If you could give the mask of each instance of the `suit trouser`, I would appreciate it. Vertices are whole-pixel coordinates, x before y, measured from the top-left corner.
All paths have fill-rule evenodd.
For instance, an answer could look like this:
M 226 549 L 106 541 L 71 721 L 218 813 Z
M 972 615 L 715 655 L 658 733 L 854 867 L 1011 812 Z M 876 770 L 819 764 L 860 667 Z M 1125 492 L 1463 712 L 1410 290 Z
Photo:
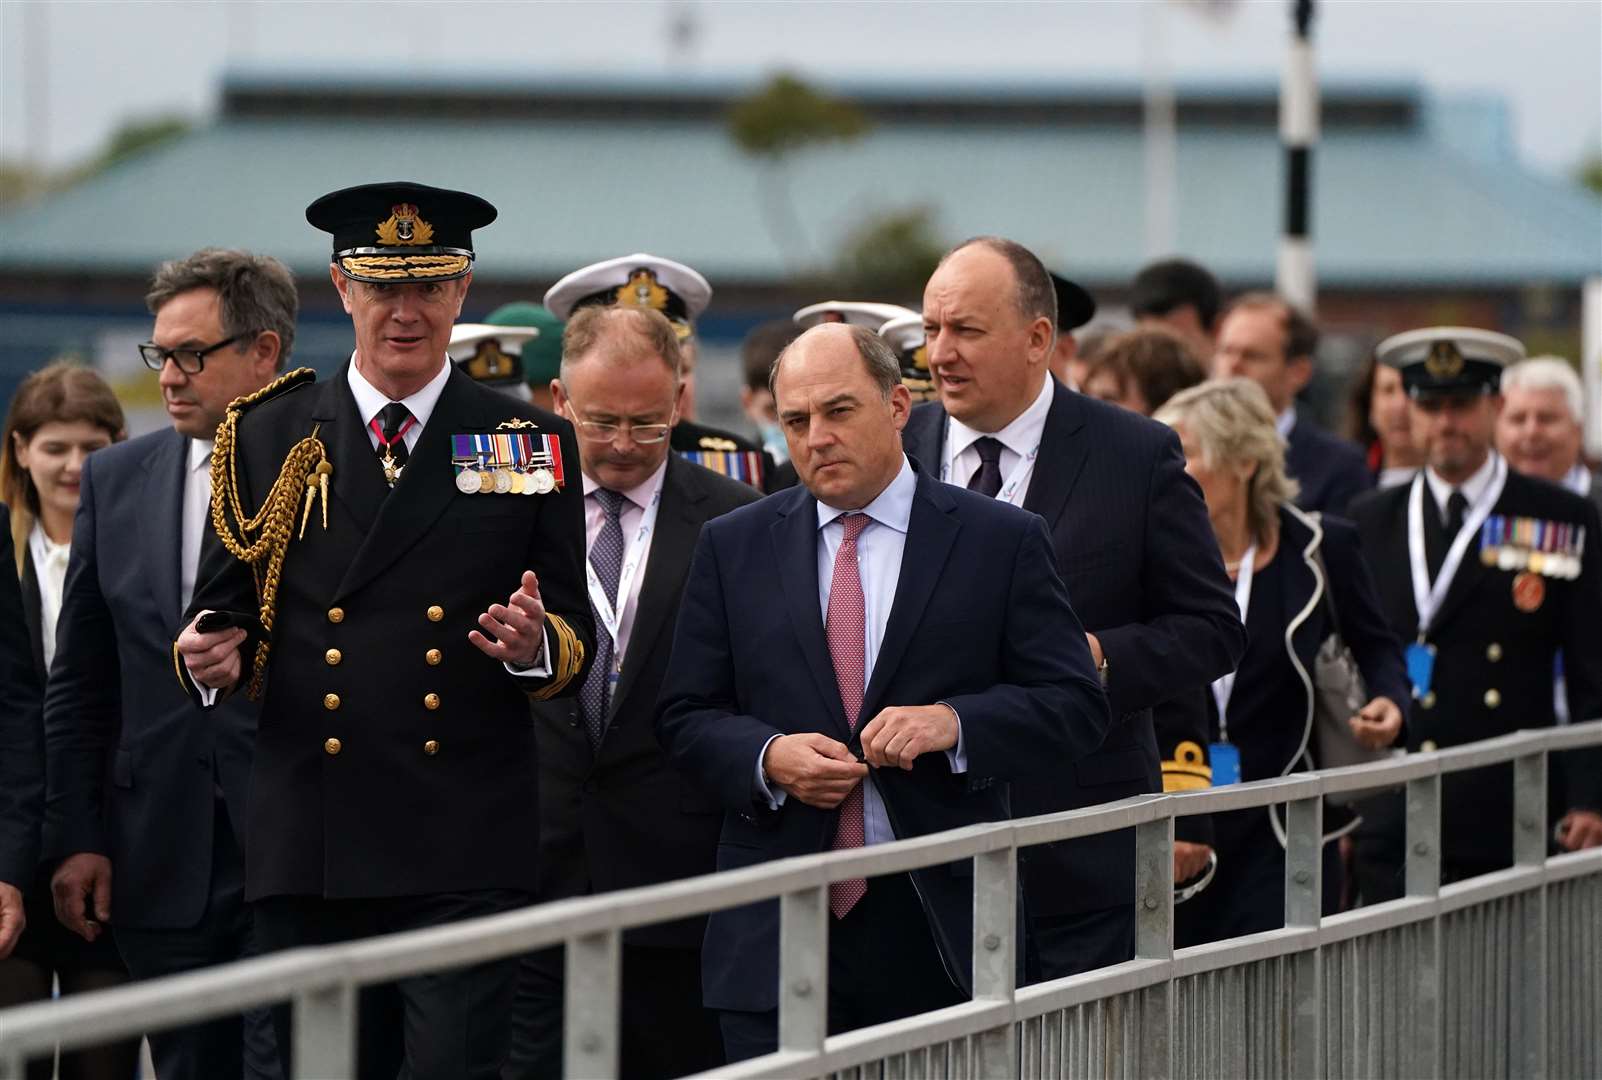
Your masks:
M 827 1031 L 836 1034 L 958 1004 L 968 998 L 947 973 L 909 875 L 904 873 L 869 879 L 867 893 L 843 919 L 830 919 Z M 731 1063 L 774 1052 L 777 1047 L 778 1009 L 757 1012 L 719 1010 L 726 1055 Z
M 1254 808 L 1213 815 L 1218 863 L 1213 881 L 1191 900 L 1175 907 L 1175 947 L 1185 947 L 1283 928 L 1285 924 L 1285 852 L 1272 830 L 1266 809 Z M 1325 916 L 1338 912 L 1345 879 L 1337 841 L 1324 843 L 1321 854 L 1322 911 Z
M 1047 981 L 1133 960 L 1135 948 L 1135 907 L 1131 902 L 1113 907 L 1053 916 L 1036 916 L 1031 919 L 1030 974 L 1033 981 Z
M 215 801 L 211 883 L 204 914 L 195 926 L 183 929 L 143 929 L 117 926 L 114 933 L 118 949 L 133 979 L 145 979 L 186 972 L 259 954 L 259 939 L 254 927 L 251 908 L 244 901 L 244 863 L 222 798 Z M 252 1009 L 239 1016 L 149 1034 L 156 1074 L 162 1080 L 211 1080 L 242 1075 L 250 1080 L 278 1080 L 283 1076 L 267 1009 Z
M 702 1006 L 700 949 L 625 945 L 622 950 L 621 1027 L 619 1073 L 622 1080 L 663 1080 L 709 1070 L 724 1064 L 722 1039 L 715 1014 Z M 521 958 L 512 1017 L 511 1049 L 502 1080 L 541 1080 L 563 1076 L 564 954 L 561 948 L 544 949 Z
M 497 1080 L 507 1053 L 510 1014 L 517 964 L 514 957 L 362 988 L 358 1002 L 357 1071 L 362 1080 Z M 272 896 L 256 902 L 258 936 L 264 951 L 334 943 L 438 925 L 526 906 L 532 897 L 520 890 L 483 890 L 404 897 L 332 900 L 302 896 Z M 291 1007 L 287 1004 L 272 1009 L 273 1024 L 283 1055 L 285 1074 L 292 1074 Z

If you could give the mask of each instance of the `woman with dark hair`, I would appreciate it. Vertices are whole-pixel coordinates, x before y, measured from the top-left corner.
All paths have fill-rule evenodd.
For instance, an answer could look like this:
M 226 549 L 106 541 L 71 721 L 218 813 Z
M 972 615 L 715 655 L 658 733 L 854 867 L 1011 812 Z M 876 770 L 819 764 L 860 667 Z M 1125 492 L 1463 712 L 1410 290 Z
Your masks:
M 1363 678 L 1364 696 L 1345 719 L 1349 738 L 1370 752 L 1392 745 L 1401 734 L 1409 689 L 1400 645 L 1388 627 L 1353 526 L 1340 519 L 1304 512 L 1295 507 L 1296 483 L 1285 472 L 1283 441 L 1266 393 L 1249 378 L 1209 382 L 1176 395 L 1155 416 L 1178 432 L 1189 472 L 1201 487 L 1227 572 L 1236 581 L 1236 599 L 1250 642 L 1236 672 L 1212 684 L 1210 776 L 1214 785 L 1266 779 L 1321 767 L 1316 712 L 1321 691 L 1318 655 L 1334 635 L 1349 649 Z M 1281 807 L 1213 813 L 1217 870 L 1209 887 L 1176 911 L 1175 942 L 1184 946 L 1280 928 L 1284 919 L 1285 826 Z M 1331 803 L 1324 813 L 1323 884 L 1325 911 L 1336 910 L 1344 881 L 1334 841 L 1357 824 L 1351 813 Z
M 1408 481 L 1424 463 L 1424 452 L 1413 440 L 1411 428 L 1411 408 L 1397 368 L 1381 363 L 1371 354 L 1352 381 L 1346 418 L 1347 436 L 1365 450 L 1367 463 L 1378 487 L 1390 487 Z
M 111 389 L 93 370 L 59 362 L 28 376 L 13 397 L 0 440 L 0 502 L 11 506 L 9 529 L 15 551 L 15 565 L 0 570 L 20 574 L 24 618 L 39 682 L 44 684 L 54 652 L 83 463 L 89 454 L 125 437 L 124 413 Z M 26 927 L 11 956 L 0 962 L 0 1008 L 48 998 L 57 982 L 62 995 L 119 985 L 128 977 L 109 931 L 90 944 L 65 929 L 55 917 L 48 872 L 39 874 L 26 897 Z M 60 1055 L 60 1080 L 129 1080 L 137 1066 L 138 1042 L 134 1040 Z M 47 1080 L 54 1073 L 49 1058 L 29 1063 L 27 1080 Z
M 1116 335 L 1103 341 L 1088 360 L 1088 367 L 1082 389 L 1087 395 L 1105 400 L 1141 414 L 1149 416 L 1180 391 L 1203 382 L 1206 377 L 1205 367 L 1180 335 L 1165 328 L 1148 326 Z

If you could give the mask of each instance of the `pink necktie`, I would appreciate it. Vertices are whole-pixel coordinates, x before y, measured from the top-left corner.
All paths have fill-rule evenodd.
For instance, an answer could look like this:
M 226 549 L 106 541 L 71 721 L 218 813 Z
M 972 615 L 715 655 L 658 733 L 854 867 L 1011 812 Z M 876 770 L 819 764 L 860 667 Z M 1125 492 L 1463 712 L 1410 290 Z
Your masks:
M 865 604 L 857 557 L 857 539 L 872 519 L 860 512 L 842 516 L 844 535 L 835 557 L 826 618 L 826 635 L 844 711 L 851 731 L 856 729 L 865 691 Z M 864 780 L 841 803 L 833 850 L 857 848 L 865 845 Z M 830 908 L 835 918 L 843 918 L 866 893 L 867 883 L 863 877 L 836 882 L 830 886 Z

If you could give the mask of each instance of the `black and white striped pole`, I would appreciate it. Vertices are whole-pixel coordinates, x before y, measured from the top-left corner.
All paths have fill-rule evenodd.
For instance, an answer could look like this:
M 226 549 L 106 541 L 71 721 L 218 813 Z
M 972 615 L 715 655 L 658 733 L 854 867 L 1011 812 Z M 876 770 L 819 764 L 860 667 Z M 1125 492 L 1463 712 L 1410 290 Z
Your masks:
M 1310 32 L 1314 7 L 1313 0 L 1294 0 L 1293 33 L 1281 86 L 1279 115 L 1280 137 L 1284 148 L 1286 193 L 1284 227 L 1279 246 L 1276 269 L 1276 291 L 1311 315 L 1317 299 L 1311 235 L 1311 181 L 1312 153 L 1318 137 L 1319 97 Z

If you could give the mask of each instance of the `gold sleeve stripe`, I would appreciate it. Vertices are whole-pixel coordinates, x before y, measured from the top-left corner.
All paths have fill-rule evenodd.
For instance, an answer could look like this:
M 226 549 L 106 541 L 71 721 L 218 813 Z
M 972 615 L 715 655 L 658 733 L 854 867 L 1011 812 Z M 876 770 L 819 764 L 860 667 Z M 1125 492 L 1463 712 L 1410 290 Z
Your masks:
M 1162 761 L 1163 791 L 1170 792 L 1204 789 L 1211 786 L 1211 771 L 1202 748 L 1193 741 L 1182 741 L 1175 748 L 1174 759 Z
M 547 619 L 556 639 L 552 644 L 554 655 L 551 659 L 552 673 L 547 683 L 531 695 L 538 700 L 547 700 L 559 694 L 571 683 L 583 666 L 585 654 L 584 646 L 570 626 L 558 615 L 547 613 Z
M 172 654 L 176 678 L 187 695 L 193 690 L 192 682 L 185 677 L 185 668 L 181 661 L 178 644 L 175 640 L 172 646 Z

